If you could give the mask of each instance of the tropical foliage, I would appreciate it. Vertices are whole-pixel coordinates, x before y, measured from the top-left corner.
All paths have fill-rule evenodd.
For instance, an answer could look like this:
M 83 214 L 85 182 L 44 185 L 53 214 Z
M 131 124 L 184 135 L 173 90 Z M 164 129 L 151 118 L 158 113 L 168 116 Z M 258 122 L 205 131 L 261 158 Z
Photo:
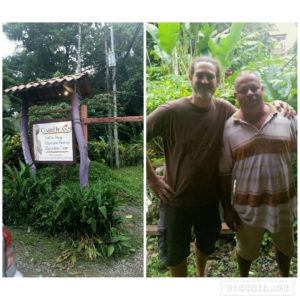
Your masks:
M 17 50 L 11 55 L 3 59 L 3 89 L 19 84 L 75 73 L 78 60 L 78 23 L 8 23 L 3 25 L 3 30 L 8 39 L 18 44 Z M 116 63 L 117 61 L 116 73 L 118 116 L 131 116 L 143 114 L 143 28 L 142 23 L 113 23 Z M 105 41 L 107 41 L 107 49 L 111 49 L 110 34 L 110 28 L 113 24 L 89 23 L 81 23 L 81 48 L 80 46 L 82 72 L 89 72 L 89 79 L 91 83 L 93 94 L 89 99 L 84 99 L 81 104 L 88 104 L 88 117 L 110 116 L 112 103 L 112 71 L 106 77 L 106 58 Z M 21 98 L 3 96 L 3 124 L 4 134 L 12 135 L 20 131 L 20 108 Z M 141 134 L 143 127 L 140 122 L 119 124 L 119 138 L 121 143 L 129 144 Z M 108 144 L 109 125 L 89 124 L 89 141 L 97 141 L 104 139 Z M 29 107 L 30 123 L 36 119 L 39 112 L 45 111 L 45 107 L 41 106 Z M 53 110 L 70 108 L 69 103 L 60 103 L 55 105 L 51 105 Z M 65 113 L 50 115 L 44 118 L 65 118 L 69 116 Z
M 61 259 L 70 259 L 75 263 L 77 255 L 82 254 L 91 260 L 99 256 L 108 257 L 129 252 L 133 242 L 129 237 L 128 231 L 122 226 L 123 218 L 120 212 L 120 205 L 124 206 L 134 199 L 136 206 L 141 207 L 142 187 L 139 183 L 142 179 L 143 143 L 143 126 L 141 122 L 120 124 L 118 128 L 121 166 L 134 166 L 136 172 L 129 173 L 126 184 L 107 167 L 112 161 L 111 152 L 108 143 L 109 125 L 97 124 L 89 125 L 89 157 L 91 161 L 89 176 L 89 186 L 80 189 L 78 177 L 80 164 L 55 166 L 47 165 L 39 165 L 37 174 L 32 173 L 29 166 L 24 163 L 21 145 L 20 131 L 21 99 L 11 96 L 3 95 L 3 221 L 8 225 L 26 226 L 29 230 L 38 230 L 47 234 L 57 235 L 64 238 L 64 251 Z M 88 23 L 8 23 L 3 25 L 3 31 L 7 38 L 19 46 L 10 56 L 3 58 L 3 89 L 16 85 L 71 74 L 77 72 L 79 47 L 79 24 L 81 28 L 81 72 L 88 72 L 93 94 L 89 99 L 81 99 L 81 103 L 88 105 L 88 117 L 110 116 L 111 112 L 112 92 L 112 71 L 106 76 L 106 49 L 111 48 L 110 29 L 113 27 L 115 45 L 118 116 L 143 115 L 143 27 L 141 23 L 116 23 L 112 24 Z M 68 118 L 70 114 L 63 112 L 45 114 L 45 110 L 71 111 L 71 104 L 66 102 L 29 106 L 29 123 L 40 120 Z
M 191 92 L 190 85 L 187 78 L 188 67 L 193 57 L 201 55 L 207 55 L 215 57 L 221 63 L 223 70 L 222 82 L 218 90 L 217 95 L 234 103 L 233 92 L 233 82 L 238 73 L 244 70 L 256 71 L 260 74 L 265 88 L 265 96 L 267 101 L 279 99 L 287 102 L 296 109 L 297 105 L 296 67 L 297 63 L 296 46 L 283 53 L 278 53 L 277 47 L 278 42 L 270 33 L 274 26 L 273 24 L 231 23 L 148 23 L 147 28 L 147 113 L 166 101 L 185 96 Z
M 132 185 L 128 187 L 132 191 L 127 191 L 126 187 L 122 185 L 122 181 L 111 172 L 109 168 L 98 163 L 92 163 L 91 170 L 91 182 L 89 186 L 81 189 L 75 176 L 60 173 L 65 171 L 58 167 L 46 168 L 36 174 L 32 173 L 29 165 L 20 162 L 18 167 L 6 165 L 3 180 L 3 220 L 5 224 L 23 226 L 51 234 L 68 236 L 68 243 L 64 246 L 67 253 L 76 247 L 76 254 L 83 254 L 92 260 L 99 256 L 108 257 L 114 254 L 124 254 L 128 252 L 133 242 L 129 238 L 128 233 L 121 227 L 123 219 L 118 212 L 123 201 L 141 201 L 142 186 L 134 190 Z M 70 174 L 79 173 L 75 166 L 66 171 Z M 141 176 L 141 170 L 136 173 Z M 63 179 L 65 176 L 69 180 Z
M 222 67 L 221 83 L 216 92 L 216 96 L 225 99 L 238 106 L 234 98 L 234 80 L 241 71 L 247 70 L 257 72 L 260 76 L 265 89 L 265 101 L 283 100 L 297 110 L 297 47 L 296 43 L 289 49 L 281 49 L 279 40 L 272 33 L 275 28 L 275 24 L 267 23 L 147 23 L 147 113 L 149 114 L 160 105 L 168 101 L 191 95 L 192 91 L 188 78 L 188 69 L 193 57 L 204 55 L 212 56 L 218 60 Z M 147 268 L 148 276 L 166 276 L 166 268 L 158 261 L 157 246 L 153 237 L 149 237 L 147 245 L 148 249 L 148 263 Z M 147 146 L 147 153 L 153 165 L 157 170 L 163 166 L 164 162 L 163 148 L 160 139 L 150 141 Z M 152 204 L 148 207 L 147 224 L 156 224 L 158 217 L 158 200 L 149 189 L 146 194 Z M 223 260 L 218 271 L 214 266 L 211 276 L 224 276 L 227 267 Z M 297 179 L 297 164 L 295 158 L 292 163 L 294 178 Z M 189 263 L 189 275 L 194 276 L 195 271 Z M 232 276 L 231 270 L 227 276 Z M 267 251 L 271 251 L 270 244 Z M 298 271 L 293 270 L 293 275 Z M 293 260 L 294 267 L 297 264 Z M 257 265 L 255 270 L 259 272 Z

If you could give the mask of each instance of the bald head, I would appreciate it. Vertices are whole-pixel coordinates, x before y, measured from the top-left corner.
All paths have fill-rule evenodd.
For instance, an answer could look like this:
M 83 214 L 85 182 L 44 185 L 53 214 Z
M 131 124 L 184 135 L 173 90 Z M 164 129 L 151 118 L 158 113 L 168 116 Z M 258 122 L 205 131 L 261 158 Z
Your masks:
M 234 82 L 235 91 L 237 88 L 240 82 L 242 81 L 251 79 L 257 81 L 261 87 L 261 81 L 260 77 L 257 73 L 248 71 L 243 71 L 237 76 Z
M 249 114 L 262 112 L 264 111 L 263 92 L 264 88 L 261 84 L 259 76 L 255 73 L 251 72 L 243 72 L 237 76 L 234 83 L 235 89 L 235 94 L 234 92 L 235 97 L 239 103 L 244 115 Z

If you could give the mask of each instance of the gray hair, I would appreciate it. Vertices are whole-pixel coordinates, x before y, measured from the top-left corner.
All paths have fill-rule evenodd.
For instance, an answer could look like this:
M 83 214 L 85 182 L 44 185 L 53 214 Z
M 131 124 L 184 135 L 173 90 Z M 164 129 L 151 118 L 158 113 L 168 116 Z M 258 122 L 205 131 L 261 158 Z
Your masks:
M 200 62 L 205 62 L 210 63 L 216 67 L 216 77 L 218 82 L 220 82 L 221 71 L 221 67 L 219 62 L 215 59 L 213 57 L 205 56 L 198 56 L 200 57 L 195 57 L 190 65 L 189 70 L 189 77 L 192 77 L 194 73 L 195 69 L 195 65 Z

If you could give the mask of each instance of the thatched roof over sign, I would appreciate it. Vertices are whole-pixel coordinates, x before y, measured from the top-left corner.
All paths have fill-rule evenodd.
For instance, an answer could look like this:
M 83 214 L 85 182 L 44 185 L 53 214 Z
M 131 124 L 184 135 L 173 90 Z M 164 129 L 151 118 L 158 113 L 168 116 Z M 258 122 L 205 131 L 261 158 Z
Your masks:
M 62 77 L 58 77 L 50 79 L 33 82 L 12 87 L 4 90 L 4 93 L 10 95 L 14 95 L 24 100 L 28 100 L 34 103 L 40 103 L 53 100 L 60 100 L 69 99 L 70 93 L 74 90 L 76 82 L 76 91 L 83 97 L 87 96 L 91 94 L 91 89 L 87 73 L 77 73 L 79 74 L 67 75 Z

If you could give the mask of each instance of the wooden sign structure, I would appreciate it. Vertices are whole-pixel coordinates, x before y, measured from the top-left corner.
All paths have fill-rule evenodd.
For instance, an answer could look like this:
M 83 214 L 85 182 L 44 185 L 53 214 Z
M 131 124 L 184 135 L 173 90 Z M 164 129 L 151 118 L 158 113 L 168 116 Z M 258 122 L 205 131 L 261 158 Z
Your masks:
M 73 132 L 73 127 L 72 120 L 65 119 L 65 120 L 54 119 L 54 120 L 41 121 L 37 121 L 32 123 L 32 150 L 33 158 L 35 163 L 53 163 L 57 164 L 61 163 L 66 164 L 75 162 L 75 142 Z
M 35 122 L 38 126 L 32 127 L 33 131 L 33 148 L 34 158 L 33 160 L 28 141 L 28 111 L 30 105 L 43 104 L 56 101 L 71 101 L 72 105 L 72 132 L 74 131 L 80 155 L 80 187 L 88 186 L 88 174 L 90 161 L 88 157 L 87 142 L 88 144 L 88 124 L 93 123 L 131 122 L 138 121 L 143 121 L 143 116 L 115 117 L 88 118 L 87 108 L 86 104 L 81 106 L 81 119 L 79 109 L 80 105 L 79 100 L 79 94 L 83 97 L 90 95 L 91 91 L 90 85 L 87 77 L 88 73 L 78 73 L 80 74 L 69 75 L 62 77 L 54 78 L 24 85 L 16 86 L 5 90 L 4 93 L 10 95 L 14 95 L 22 100 L 22 111 L 21 134 L 22 148 L 25 162 L 31 166 L 32 172 L 36 173 L 37 169 L 34 163 L 44 163 L 71 162 L 71 157 L 62 156 L 58 159 L 58 151 L 65 151 L 70 154 L 70 140 L 64 142 L 69 143 L 69 148 L 64 149 L 57 146 L 52 149 L 46 147 L 46 142 L 43 138 L 37 139 L 40 132 L 36 132 L 38 127 L 39 131 L 43 126 L 40 124 L 48 124 L 52 122 L 60 122 L 63 120 L 56 120 Z M 43 145 L 36 145 L 40 142 L 44 141 L 44 146 L 42 150 L 43 155 L 39 153 L 37 148 Z M 51 151 L 56 151 L 56 156 L 49 155 Z M 57 136 L 56 142 L 58 145 L 60 140 Z M 57 110 L 60 112 L 66 110 Z M 66 126 L 65 122 L 62 126 Z M 50 128 L 44 125 L 44 127 Z
M 37 170 L 32 157 L 28 140 L 28 111 L 30 105 L 44 104 L 48 102 L 61 101 L 71 101 L 72 107 L 72 121 L 76 139 L 78 145 L 80 156 L 80 186 L 83 187 L 88 184 L 88 173 L 90 161 L 88 157 L 87 145 L 85 144 L 83 131 L 80 119 L 79 106 L 79 96 L 84 97 L 91 94 L 91 88 L 88 79 L 88 73 L 79 73 L 77 74 L 64 76 L 36 82 L 32 82 L 25 85 L 20 85 L 4 90 L 4 93 L 10 95 L 14 95 L 22 100 L 21 140 L 23 153 L 25 160 L 25 162 L 31 166 L 31 169 L 34 174 Z

